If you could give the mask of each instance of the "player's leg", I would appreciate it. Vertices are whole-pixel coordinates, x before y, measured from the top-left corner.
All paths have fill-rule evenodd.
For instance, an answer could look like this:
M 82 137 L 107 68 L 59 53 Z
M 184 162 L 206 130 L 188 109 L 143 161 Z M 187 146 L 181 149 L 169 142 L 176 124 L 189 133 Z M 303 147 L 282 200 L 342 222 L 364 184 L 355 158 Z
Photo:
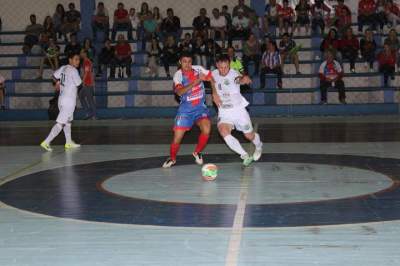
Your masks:
M 203 151 L 206 146 L 208 142 L 211 130 L 211 125 L 210 121 L 208 117 L 208 113 L 207 112 L 202 118 L 198 119 L 196 123 L 199 127 L 201 132 L 198 138 L 198 142 L 196 146 L 195 150 L 193 153 L 193 155 L 197 164 L 201 165 L 203 164 L 203 160 L 201 152 Z
M 262 149 L 263 143 L 261 142 L 259 134 L 254 130 L 252 124 L 249 113 L 248 113 L 246 109 L 243 108 L 242 110 L 236 112 L 236 117 L 235 126 L 238 130 L 242 131 L 246 139 L 250 141 L 254 144 L 255 148 L 255 150 L 252 156 L 254 160 L 254 161 L 258 161 L 260 158 L 262 154 Z
M 66 150 L 80 147 L 80 144 L 75 143 L 72 139 L 71 128 L 71 124 L 73 120 L 74 107 L 70 107 L 69 109 L 68 107 L 68 113 L 69 115 L 66 123 L 65 124 L 63 129 L 65 137 L 66 142 L 65 143 L 65 148 Z
M 52 149 L 50 145 L 53 140 L 57 137 L 62 130 L 64 125 L 57 122 L 52 128 L 49 134 L 45 140 L 40 144 L 41 147 L 47 151 L 52 151 Z

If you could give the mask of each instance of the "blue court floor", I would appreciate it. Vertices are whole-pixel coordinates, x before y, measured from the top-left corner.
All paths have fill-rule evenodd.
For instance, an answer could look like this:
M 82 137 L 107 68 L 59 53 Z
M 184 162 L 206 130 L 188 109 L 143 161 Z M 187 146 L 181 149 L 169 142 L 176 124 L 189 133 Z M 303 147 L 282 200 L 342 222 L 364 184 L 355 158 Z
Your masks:
M 265 143 L 262 160 L 242 169 L 240 159 L 227 148 L 218 137 L 216 130 L 205 152 L 205 161 L 218 164 L 219 175 L 215 182 L 202 182 L 199 166 L 195 165 L 190 154 L 194 147 L 196 134 L 189 135 L 179 154 L 177 165 L 169 170 L 160 167 L 168 154 L 171 133 L 169 120 L 134 120 L 77 122 L 72 135 L 84 145 L 79 150 L 64 152 L 62 145 L 55 145 L 53 153 L 45 153 L 37 145 L 51 127 L 51 122 L 0 123 L 0 208 L 0 266 L 24 265 L 53 266 L 88 265 L 186 265 L 257 265 L 280 266 L 304 265 L 394 266 L 400 265 L 400 134 L 399 117 L 354 118 L 323 118 L 255 119 L 256 124 Z M 243 142 L 244 148 L 252 152 L 253 146 Z M 56 144 L 62 144 L 62 135 Z

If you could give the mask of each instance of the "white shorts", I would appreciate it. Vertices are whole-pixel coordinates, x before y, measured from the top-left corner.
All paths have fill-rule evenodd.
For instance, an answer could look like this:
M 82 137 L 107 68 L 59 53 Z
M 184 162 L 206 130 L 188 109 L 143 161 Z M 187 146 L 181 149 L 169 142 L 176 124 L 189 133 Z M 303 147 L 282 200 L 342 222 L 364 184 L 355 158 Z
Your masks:
M 75 109 L 75 105 L 72 105 L 58 104 L 59 109 L 59 113 L 57 119 L 56 118 L 57 123 L 61 124 L 65 124 L 69 123 L 73 121 L 73 116 Z
M 251 120 L 249 115 L 246 109 L 244 108 L 230 108 L 226 109 L 220 108 L 218 112 L 218 124 L 219 124 L 223 123 L 232 125 L 233 128 L 244 133 L 249 133 L 253 132 L 253 128 Z

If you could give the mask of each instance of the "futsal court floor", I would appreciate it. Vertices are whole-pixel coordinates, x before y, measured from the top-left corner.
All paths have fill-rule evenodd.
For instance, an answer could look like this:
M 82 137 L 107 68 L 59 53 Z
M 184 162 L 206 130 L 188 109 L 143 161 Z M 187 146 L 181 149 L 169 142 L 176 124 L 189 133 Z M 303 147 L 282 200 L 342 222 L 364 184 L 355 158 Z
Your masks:
M 260 161 L 247 168 L 242 168 L 240 159 L 225 146 L 218 134 L 214 123 L 212 136 L 204 154 L 205 161 L 219 166 L 219 175 L 214 182 L 202 182 L 200 170 L 190 155 L 196 142 L 198 131 L 194 130 L 186 136 L 176 167 L 162 170 L 161 165 L 168 155 L 172 133 L 172 119 L 149 120 L 77 121 L 73 126 L 72 134 L 76 141 L 82 143 L 81 149 L 65 152 L 62 145 L 64 140 L 62 135 L 58 137 L 52 153 L 44 152 L 38 145 L 51 128 L 53 122 L 0 122 L 0 266 L 29 265 L 41 266 L 146 265 L 196 266 L 201 265 L 336 266 L 400 266 L 400 118 L 396 116 L 378 117 L 265 118 L 253 119 L 264 143 L 264 153 Z M 253 146 L 247 143 L 243 147 L 252 152 Z

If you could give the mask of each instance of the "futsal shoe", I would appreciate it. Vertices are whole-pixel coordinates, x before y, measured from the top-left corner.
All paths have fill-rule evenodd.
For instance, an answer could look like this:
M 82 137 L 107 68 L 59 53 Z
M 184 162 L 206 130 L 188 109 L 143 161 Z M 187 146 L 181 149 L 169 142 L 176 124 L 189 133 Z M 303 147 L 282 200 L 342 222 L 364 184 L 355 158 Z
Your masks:
M 53 151 L 52 150 L 52 149 L 49 144 L 43 141 L 40 145 L 42 148 L 49 152 Z
M 241 158 L 243 160 L 243 164 L 246 168 L 247 167 L 253 162 L 253 157 L 248 155 L 249 154 L 244 154 L 246 155 L 242 155 Z
M 176 164 L 176 161 L 171 159 L 172 158 L 168 158 L 164 163 L 162 166 L 164 168 L 169 168 Z
M 202 154 L 200 153 L 195 153 L 195 152 L 192 154 L 195 159 L 196 164 L 201 165 L 204 163 L 202 156 Z
M 66 143 L 65 146 L 65 150 L 75 149 L 76 148 L 80 148 L 81 146 L 81 145 L 76 143 L 72 141 L 71 143 Z
M 254 161 L 258 161 L 261 157 L 262 153 L 262 148 L 256 149 L 258 148 L 256 148 L 253 154 L 253 159 Z

